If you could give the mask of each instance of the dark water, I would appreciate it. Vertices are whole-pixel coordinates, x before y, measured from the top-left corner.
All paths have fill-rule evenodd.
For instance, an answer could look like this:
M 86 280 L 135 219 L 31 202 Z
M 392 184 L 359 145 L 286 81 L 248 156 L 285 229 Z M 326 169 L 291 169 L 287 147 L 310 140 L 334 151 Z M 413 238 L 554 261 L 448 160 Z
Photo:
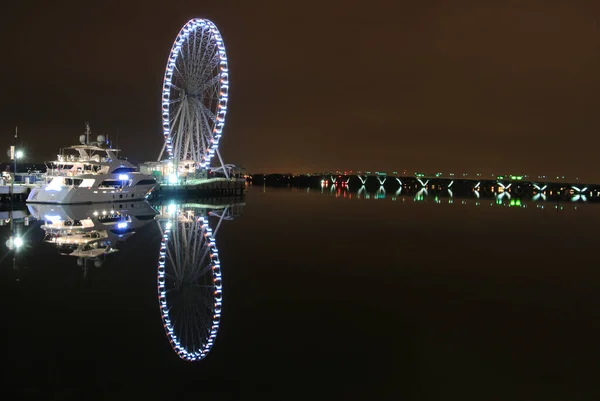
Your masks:
M 453 398 L 480 400 L 597 400 L 600 359 L 600 278 L 596 235 L 600 222 L 600 205 L 555 204 L 499 205 L 493 200 L 432 199 L 357 197 L 355 193 L 264 188 L 250 188 L 243 208 L 237 207 L 235 219 L 223 221 L 216 236 L 222 279 L 222 311 L 216 341 L 204 360 L 191 363 L 180 358 L 171 346 L 164 329 L 157 294 L 157 268 L 164 226 L 152 220 L 118 245 L 119 251 L 105 256 L 99 268 L 90 261 L 79 267 L 77 257 L 60 255 L 54 245 L 46 242 L 39 221 L 17 226 L 26 233 L 24 245 L 16 254 L 5 247 L 9 226 L 1 226 L 0 292 L 3 296 L 1 355 L 3 359 L 2 392 L 42 399 L 88 398 L 123 399 L 247 399 L 260 394 L 264 399 L 441 400 Z M 214 230 L 217 217 L 208 218 Z

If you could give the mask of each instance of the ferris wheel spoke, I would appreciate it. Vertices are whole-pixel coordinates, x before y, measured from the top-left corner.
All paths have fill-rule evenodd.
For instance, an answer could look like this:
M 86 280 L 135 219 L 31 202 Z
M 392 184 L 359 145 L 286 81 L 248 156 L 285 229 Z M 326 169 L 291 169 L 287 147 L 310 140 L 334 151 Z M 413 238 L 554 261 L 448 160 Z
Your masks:
M 203 85 L 202 90 L 205 94 L 210 95 L 214 95 L 209 91 L 215 91 L 221 79 L 221 78 L 220 74 L 218 74 L 213 77 L 205 82 Z
M 180 67 L 181 63 L 179 58 L 177 58 L 174 63 L 172 67 L 171 85 L 175 82 L 181 81 L 182 79 L 183 74 Z
M 201 156 L 198 155 L 202 154 L 205 154 L 207 150 L 205 144 L 204 146 L 204 141 L 200 140 L 199 141 L 197 137 L 196 139 L 196 144 L 198 151 L 198 153 L 196 153 L 197 162 L 201 161 Z M 197 117 L 196 122 L 196 132 L 202 132 L 201 129 L 202 122 Z
M 200 76 L 202 72 L 202 68 L 203 68 L 206 62 L 206 58 L 207 54 L 211 51 L 211 49 L 214 44 L 210 41 L 211 42 L 207 42 L 203 49 L 196 54 L 200 55 L 200 56 L 197 63 L 195 65 L 197 69 L 196 73 L 197 72 L 198 76 Z
M 198 133 L 198 141 L 201 145 L 204 151 L 204 154 L 207 154 L 210 145 L 206 139 L 206 133 L 210 128 L 206 123 L 205 119 L 202 115 L 199 120 L 200 129 Z
M 185 101 L 184 99 L 177 107 L 176 105 L 176 110 L 174 118 L 170 121 L 170 125 L 171 129 L 169 131 L 169 137 L 171 140 L 172 145 L 176 142 L 176 137 L 174 142 L 173 140 L 173 134 L 178 135 L 178 130 L 180 123 L 179 119 L 180 119 L 181 112 L 184 106 Z M 173 130 L 173 128 L 177 128 L 177 130 Z
M 170 268 L 169 271 L 165 272 L 165 278 L 174 280 L 177 279 L 177 276 L 173 275 L 170 271 Z M 168 254 L 169 258 L 171 257 Z
M 189 105 L 189 101 L 187 97 L 186 100 L 183 104 L 184 109 L 181 115 L 182 120 L 178 127 L 177 144 L 176 150 L 178 149 L 177 153 L 178 157 L 178 160 L 184 160 L 186 155 L 181 153 L 181 145 L 183 140 L 185 136 L 185 131 L 187 130 L 189 123 L 188 117 Z
M 202 26 L 199 39 L 197 39 L 197 35 L 198 31 L 196 29 L 194 32 L 194 38 L 192 42 L 193 46 L 192 51 L 193 66 L 196 66 L 199 60 L 198 59 L 198 54 L 202 48 L 205 34 L 205 28 L 203 27 Z
M 214 123 L 216 123 L 216 115 L 212 113 L 212 112 L 210 109 L 203 105 L 201 105 L 202 110 L 205 115 Z
M 182 156 L 184 160 L 188 159 L 189 145 L 190 140 L 191 136 L 190 135 L 186 135 L 184 141 L 183 156 Z M 186 117 L 188 121 L 188 125 L 189 125 L 189 121 L 193 118 L 190 112 L 190 108 L 188 107 L 187 111 L 187 115 Z
M 212 56 L 204 68 L 200 73 L 200 79 L 199 77 L 200 82 L 205 82 L 209 79 L 211 75 L 215 74 L 215 70 L 219 64 L 220 63 L 220 59 L 218 51 L 212 55 Z M 217 75 L 220 79 L 220 74 L 217 73 Z
M 206 244 L 202 238 L 198 238 L 196 242 L 194 247 L 194 251 L 190 253 L 193 255 L 193 262 L 196 267 L 200 264 L 199 261 L 199 255 L 200 257 L 202 251 L 206 246 Z
M 175 264 L 174 262 L 176 258 L 177 257 L 170 252 L 169 253 L 168 251 L 167 256 L 170 261 L 171 265 L 170 265 L 168 270 L 173 272 L 175 281 L 180 281 L 181 279 L 181 275 L 179 270 Z
M 208 131 L 210 130 L 210 126 L 207 124 L 206 119 L 203 113 L 199 111 L 198 120 L 198 126 L 199 128 L 197 132 L 196 131 L 197 136 L 197 140 L 201 145 L 206 155 L 207 152 L 206 149 L 208 149 L 209 145 L 206 141 L 205 137 Z
M 194 144 L 195 151 L 194 155 L 194 159 L 196 162 L 200 162 L 202 153 L 201 148 L 201 143 L 200 138 L 202 134 L 202 125 L 201 121 L 199 117 L 199 113 L 197 105 L 197 101 L 195 101 L 195 110 L 193 130 L 194 134 L 192 136 Z
M 183 277 L 185 273 L 185 264 L 183 258 L 182 252 L 178 252 L 177 249 L 178 250 L 182 249 L 181 245 L 180 230 L 178 230 L 175 232 L 173 244 L 176 251 L 175 251 L 175 264 L 176 268 L 180 275 L 180 277 Z
M 211 125 L 209 122 L 207 116 L 203 113 L 201 113 L 206 128 L 205 130 L 205 134 L 203 137 L 203 141 L 205 141 L 205 145 L 207 149 L 211 144 L 213 139 L 214 139 L 212 126 L 213 128 L 215 124 Z
M 220 59 L 217 46 L 215 42 L 210 42 L 205 51 L 202 58 L 202 63 L 200 66 L 200 72 L 202 75 L 207 68 L 214 65 L 214 59 L 216 58 Z
M 178 128 L 181 123 L 181 111 L 184 107 L 184 104 L 185 100 L 178 105 L 176 114 L 175 115 L 170 121 L 171 127 L 174 128 Z M 171 136 L 172 136 L 177 134 L 177 130 L 175 130 L 171 129 Z
M 196 235 L 194 238 L 194 243 L 193 243 L 191 248 L 190 248 L 192 256 L 193 261 L 197 260 L 196 259 L 197 251 L 200 246 L 201 246 L 201 234 L 202 230 L 200 228 L 199 233 L 200 235 Z

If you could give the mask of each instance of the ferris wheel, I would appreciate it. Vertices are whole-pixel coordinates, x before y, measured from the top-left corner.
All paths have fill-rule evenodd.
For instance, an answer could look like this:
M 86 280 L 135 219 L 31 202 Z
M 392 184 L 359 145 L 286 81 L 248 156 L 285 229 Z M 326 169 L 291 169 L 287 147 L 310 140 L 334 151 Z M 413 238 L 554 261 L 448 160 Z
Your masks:
M 165 143 L 158 159 L 162 159 L 165 149 L 169 159 L 174 164 L 177 174 L 183 167 L 208 168 L 215 154 L 219 157 L 221 164 L 225 165 L 217 148 L 222 135 L 227 107 L 229 84 L 227 57 L 221 34 L 214 23 L 206 19 L 196 19 L 191 20 L 182 27 L 173 44 L 169 56 L 163 81 L 162 100 L 162 124 Z
M 172 347 L 181 359 L 195 361 L 204 359 L 213 346 L 220 323 L 222 303 L 221 267 L 213 233 L 208 220 L 203 211 L 181 205 L 170 205 L 164 214 L 168 217 L 160 223 L 163 234 L 159 256 L 157 285 L 160 310 L 165 331 Z

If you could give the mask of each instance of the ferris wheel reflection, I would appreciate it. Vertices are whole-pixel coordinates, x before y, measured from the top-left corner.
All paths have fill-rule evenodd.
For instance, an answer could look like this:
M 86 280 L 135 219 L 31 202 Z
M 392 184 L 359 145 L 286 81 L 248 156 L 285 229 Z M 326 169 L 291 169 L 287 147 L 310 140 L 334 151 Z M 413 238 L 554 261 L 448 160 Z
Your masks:
M 191 203 L 180 204 L 170 203 L 159 208 L 158 223 L 163 234 L 158 259 L 158 272 L 157 276 L 158 298 L 162 321 L 166 334 L 173 349 L 182 360 L 197 361 L 204 359 L 213 347 L 219 328 L 222 310 L 223 290 L 221 264 L 215 238 L 223 221 L 232 219 L 240 214 L 243 203 L 222 205 Z

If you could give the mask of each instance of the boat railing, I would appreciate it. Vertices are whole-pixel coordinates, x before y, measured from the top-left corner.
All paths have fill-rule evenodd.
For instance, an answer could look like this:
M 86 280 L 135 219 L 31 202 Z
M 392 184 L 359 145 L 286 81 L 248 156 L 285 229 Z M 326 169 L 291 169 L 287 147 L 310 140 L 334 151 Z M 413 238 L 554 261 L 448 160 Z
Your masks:
M 98 155 L 87 156 L 65 155 L 57 155 L 57 162 L 83 162 L 81 163 L 89 162 L 94 162 L 98 163 L 103 162 L 103 163 L 111 161 L 106 157 L 101 157 Z
M 48 169 L 46 172 L 46 176 L 59 177 L 71 177 L 76 176 L 82 174 L 81 170 L 74 171 L 67 169 Z M 90 172 L 88 173 L 92 173 L 94 172 Z
M 58 177 L 63 176 L 63 177 L 72 176 L 73 174 L 73 172 L 69 170 L 55 169 L 49 169 L 46 171 L 46 175 L 49 176 L 54 176 Z

